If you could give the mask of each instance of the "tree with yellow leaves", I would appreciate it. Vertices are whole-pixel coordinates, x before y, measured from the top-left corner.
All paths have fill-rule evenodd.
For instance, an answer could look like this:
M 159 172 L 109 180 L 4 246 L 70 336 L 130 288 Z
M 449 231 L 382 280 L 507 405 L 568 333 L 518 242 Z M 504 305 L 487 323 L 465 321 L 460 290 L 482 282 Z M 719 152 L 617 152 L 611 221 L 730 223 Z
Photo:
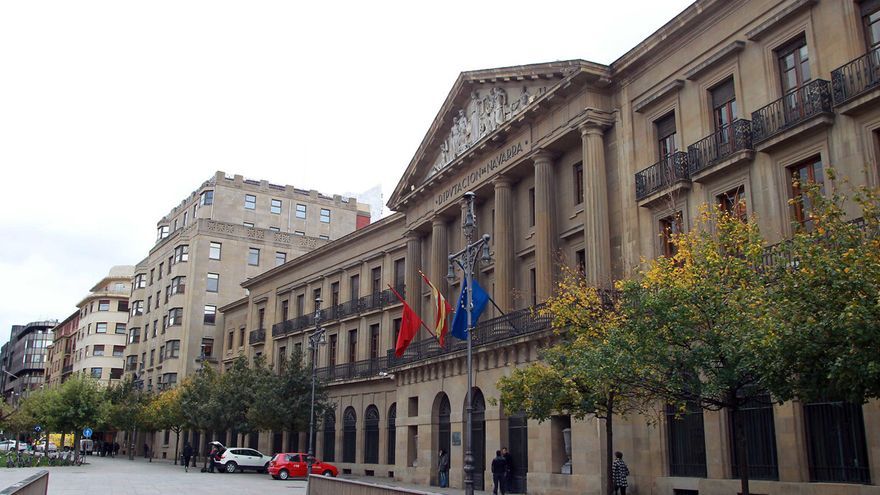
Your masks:
M 152 396 L 144 409 L 143 414 L 148 425 L 155 430 L 169 430 L 175 433 L 175 459 L 174 463 L 177 464 L 180 433 L 189 424 L 189 418 L 184 409 L 181 400 L 182 388 L 177 387 L 163 390 L 158 394 Z

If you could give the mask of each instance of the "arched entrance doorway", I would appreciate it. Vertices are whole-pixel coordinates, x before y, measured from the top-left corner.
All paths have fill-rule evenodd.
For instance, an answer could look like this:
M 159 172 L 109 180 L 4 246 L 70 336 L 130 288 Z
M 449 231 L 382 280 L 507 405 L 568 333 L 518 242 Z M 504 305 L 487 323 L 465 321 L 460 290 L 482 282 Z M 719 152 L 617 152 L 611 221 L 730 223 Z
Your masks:
M 436 397 L 434 403 L 433 417 L 436 428 L 436 442 L 433 455 L 438 455 L 441 449 L 448 453 L 451 451 L 451 405 L 447 394 L 441 392 Z M 434 458 L 432 470 L 432 484 L 439 485 L 439 474 L 437 471 L 437 458 Z
M 356 462 L 355 458 L 357 438 L 356 421 L 356 413 L 353 407 L 349 407 L 344 411 L 343 418 L 343 462 L 352 463 Z
M 474 457 L 474 470 L 473 477 L 475 490 L 484 490 L 485 483 L 486 449 L 485 402 L 484 396 L 479 388 L 475 387 L 472 390 L 472 453 Z M 465 398 L 464 426 L 466 429 L 466 399 Z
M 528 434 L 527 419 L 523 413 L 508 417 L 508 434 L 509 444 L 508 449 L 513 459 L 513 463 L 510 481 L 511 486 L 508 487 L 508 493 L 527 493 L 527 487 L 526 483 L 528 463 Z
M 396 461 L 396 403 L 393 403 L 389 409 L 387 423 L 387 464 L 393 466 Z
M 378 464 L 379 460 L 379 424 L 380 420 L 378 408 L 374 405 L 371 405 L 366 409 L 364 423 L 364 464 Z

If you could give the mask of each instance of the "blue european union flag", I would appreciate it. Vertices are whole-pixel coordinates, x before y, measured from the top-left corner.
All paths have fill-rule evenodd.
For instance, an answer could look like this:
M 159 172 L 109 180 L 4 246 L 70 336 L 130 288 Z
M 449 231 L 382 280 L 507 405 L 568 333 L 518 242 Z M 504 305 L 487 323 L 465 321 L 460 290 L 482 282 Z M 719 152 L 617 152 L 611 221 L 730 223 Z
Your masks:
M 451 331 L 451 335 L 461 340 L 467 340 L 467 314 L 466 310 L 467 300 L 467 283 L 465 278 L 462 289 L 454 315 Z M 478 283 L 476 279 L 473 279 L 473 302 L 472 325 L 476 325 L 489 300 L 489 295 Z

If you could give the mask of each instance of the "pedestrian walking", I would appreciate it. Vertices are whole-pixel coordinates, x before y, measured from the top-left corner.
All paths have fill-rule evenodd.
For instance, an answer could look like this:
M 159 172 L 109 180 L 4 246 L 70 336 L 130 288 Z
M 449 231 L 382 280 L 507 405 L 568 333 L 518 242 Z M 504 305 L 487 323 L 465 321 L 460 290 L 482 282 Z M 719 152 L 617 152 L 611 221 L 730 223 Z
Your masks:
M 438 462 L 439 482 L 441 488 L 448 488 L 448 478 L 450 467 L 450 460 L 449 455 L 444 449 L 440 449 Z
M 182 455 L 185 472 L 188 472 L 189 463 L 191 458 L 193 454 L 193 449 L 189 442 L 185 442 L 184 449 L 183 447 Z
M 118 442 L 114 442 L 113 447 L 113 455 L 114 457 L 118 456 L 119 451 L 120 449 L 120 445 Z
M 506 491 L 510 492 L 514 489 L 513 477 L 514 465 L 513 461 L 513 457 L 506 447 L 502 447 L 501 452 L 504 458 L 506 463 L 505 486 Z
M 500 450 L 496 450 L 496 457 L 492 460 L 491 467 L 493 478 L 493 495 L 498 495 L 499 491 L 501 495 L 506 495 L 506 481 L 505 479 L 507 471 L 506 462 Z
M 147 458 L 149 453 L 149 447 L 147 443 L 144 443 L 143 447 L 144 457 L 145 458 Z
M 626 495 L 626 490 L 628 485 L 627 481 L 627 477 L 630 473 L 626 464 L 623 460 L 623 456 L 622 452 L 618 451 L 615 454 L 615 459 L 612 466 L 612 477 L 614 485 L 614 495 Z

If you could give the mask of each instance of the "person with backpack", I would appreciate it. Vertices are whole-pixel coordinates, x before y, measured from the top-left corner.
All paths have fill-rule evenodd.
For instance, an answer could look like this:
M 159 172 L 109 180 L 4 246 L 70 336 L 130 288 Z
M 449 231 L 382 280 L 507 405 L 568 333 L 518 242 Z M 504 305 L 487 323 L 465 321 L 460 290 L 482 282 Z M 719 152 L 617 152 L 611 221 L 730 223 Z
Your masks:
M 185 472 L 188 472 L 189 463 L 191 458 L 193 454 L 193 449 L 189 442 L 185 442 L 185 444 L 182 453 L 182 459 L 185 470 Z

